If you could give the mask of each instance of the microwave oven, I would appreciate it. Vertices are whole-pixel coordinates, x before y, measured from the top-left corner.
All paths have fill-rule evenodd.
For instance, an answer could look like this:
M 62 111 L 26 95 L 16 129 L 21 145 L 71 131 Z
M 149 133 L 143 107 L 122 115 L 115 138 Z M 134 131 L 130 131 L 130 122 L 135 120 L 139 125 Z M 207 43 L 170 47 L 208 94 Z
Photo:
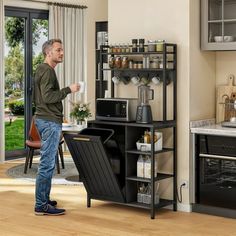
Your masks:
M 96 100 L 96 119 L 99 120 L 122 121 L 127 122 L 135 121 L 136 120 L 137 100 L 138 99 L 130 98 L 99 98 L 97 99 Z

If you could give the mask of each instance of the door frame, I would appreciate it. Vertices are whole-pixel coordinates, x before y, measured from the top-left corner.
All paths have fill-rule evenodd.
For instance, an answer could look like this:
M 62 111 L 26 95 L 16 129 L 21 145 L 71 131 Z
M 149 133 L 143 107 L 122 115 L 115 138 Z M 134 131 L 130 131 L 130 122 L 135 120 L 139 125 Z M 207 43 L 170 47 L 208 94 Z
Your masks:
M 24 78 L 24 114 L 25 118 L 24 127 L 24 136 L 25 140 L 28 136 L 28 133 L 30 126 L 32 115 L 32 89 L 33 84 L 32 82 L 33 78 L 33 74 L 32 61 L 33 57 L 32 28 L 32 23 L 33 19 L 45 19 L 49 20 L 49 10 L 40 10 L 28 8 L 24 8 L 8 6 L 5 6 L 4 10 L 5 16 L 10 17 L 21 17 L 26 19 L 25 24 L 24 53 L 24 73 L 25 71 Z M 25 148 L 21 150 L 5 151 L 5 158 L 7 159 L 12 158 L 21 157 L 26 155 L 26 146 L 23 147 Z

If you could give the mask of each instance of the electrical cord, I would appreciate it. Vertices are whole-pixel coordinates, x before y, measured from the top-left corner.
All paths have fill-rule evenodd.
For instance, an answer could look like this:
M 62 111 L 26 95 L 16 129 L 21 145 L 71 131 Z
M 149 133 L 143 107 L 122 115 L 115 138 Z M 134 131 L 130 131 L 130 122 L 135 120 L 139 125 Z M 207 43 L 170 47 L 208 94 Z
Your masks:
M 179 193 L 180 191 L 180 195 L 179 197 L 178 188 L 177 189 L 177 199 L 179 203 L 182 203 L 182 199 L 183 201 L 182 196 L 182 189 L 185 185 L 185 183 L 183 183 L 180 185 L 180 189 Z

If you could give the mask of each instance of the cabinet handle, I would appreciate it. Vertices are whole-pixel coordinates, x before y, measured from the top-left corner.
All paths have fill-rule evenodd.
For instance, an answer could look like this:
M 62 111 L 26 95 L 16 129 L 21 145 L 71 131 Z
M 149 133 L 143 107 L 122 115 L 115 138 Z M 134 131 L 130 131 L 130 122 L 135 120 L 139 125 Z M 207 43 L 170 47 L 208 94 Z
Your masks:
M 88 138 L 82 138 L 80 137 L 76 138 L 77 137 L 73 138 L 73 140 L 80 141 L 90 141 L 90 139 Z
M 201 157 L 206 158 L 220 159 L 225 160 L 232 160 L 236 161 L 236 157 L 228 156 L 216 155 L 204 154 L 200 153 L 199 155 L 200 159 Z

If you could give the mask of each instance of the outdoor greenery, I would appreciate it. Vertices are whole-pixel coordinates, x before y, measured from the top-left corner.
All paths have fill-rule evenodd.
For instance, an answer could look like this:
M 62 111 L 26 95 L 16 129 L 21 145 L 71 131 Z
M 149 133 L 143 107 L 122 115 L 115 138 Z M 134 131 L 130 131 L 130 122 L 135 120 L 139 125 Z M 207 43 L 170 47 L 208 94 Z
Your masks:
M 15 101 L 9 102 L 9 108 L 11 112 L 15 115 L 24 115 L 24 101 L 20 100 L 22 101 Z
M 17 114 L 17 119 L 10 124 L 10 122 L 5 122 L 5 151 L 11 150 L 24 149 L 24 118 L 18 116 L 24 116 L 24 98 L 25 70 L 24 72 L 25 64 L 24 60 L 25 56 L 25 50 L 24 46 L 25 42 L 25 31 L 26 33 L 25 19 L 20 17 L 5 17 L 5 34 L 7 53 L 5 56 L 5 108 L 7 112 L 8 109 L 16 116 Z M 33 34 L 32 38 L 33 42 L 33 53 L 32 70 L 34 75 L 38 64 L 42 63 L 44 59 L 42 53 L 38 53 L 38 50 L 34 51 L 34 47 L 37 49 L 38 43 L 42 36 L 43 35 L 48 37 L 48 20 L 34 19 L 32 22 L 32 30 Z M 35 109 L 33 106 L 33 114 Z
M 20 117 L 22 118 L 19 118 L 10 124 L 10 122 L 5 122 L 5 149 L 6 151 L 13 150 L 23 149 L 24 145 L 24 118 Z
M 13 48 L 20 44 L 24 44 L 25 32 L 25 22 L 24 18 L 14 17 L 6 17 L 5 22 L 6 40 L 9 47 L 13 47 Z M 48 21 L 46 20 L 38 19 L 33 21 L 32 29 L 33 33 L 33 45 L 36 45 L 40 38 L 42 32 L 47 38 L 48 33 L 47 31 L 48 25 Z
M 6 95 L 11 96 L 12 99 L 16 99 L 22 97 L 23 97 L 24 83 L 24 40 L 25 34 L 24 36 L 25 29 L 24 31 L 25 26 L 24 19 L 17 17 L 6 17 L 5 21 L 6 41 L 9 51 L 5 59 L 5 87 Z M 48 20 L 38 20 L 40 19 L 33 21 L 33 45 L 37 44 L 40 38 L 41 34 L 47 36 L 48 32 L 47 30 L 48 26 Z M 43 53 L 38 53 L 37 55 L 33 55 L 33 75 L 35 71 L 37 66 L 37 65 L 43 62 Z M 20 90 L 22 94 L 15 94 L 15 90 Z

